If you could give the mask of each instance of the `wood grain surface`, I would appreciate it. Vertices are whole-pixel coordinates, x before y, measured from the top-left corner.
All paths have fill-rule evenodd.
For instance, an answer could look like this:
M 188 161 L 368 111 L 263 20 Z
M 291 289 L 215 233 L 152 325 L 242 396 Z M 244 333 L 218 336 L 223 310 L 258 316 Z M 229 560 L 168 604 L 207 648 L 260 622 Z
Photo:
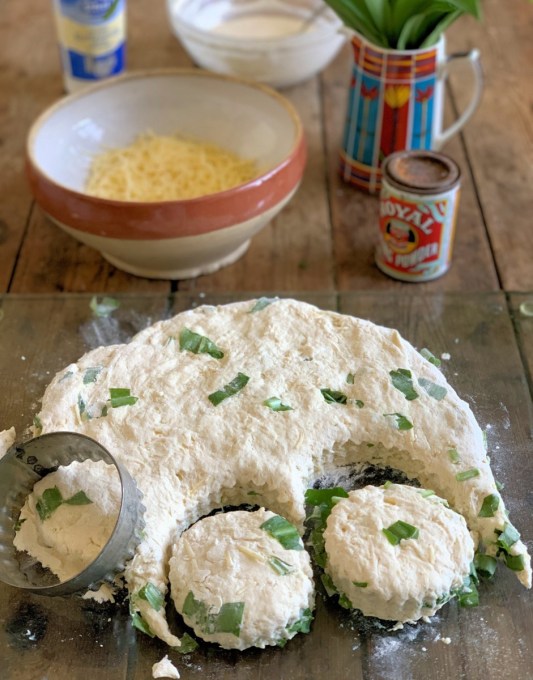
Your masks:
M 413 286 L 390 279 L 376 269 L 373 253 L 377 235 L 377 199 L 342 183 L 336 169 L 350 70 L 351 51 L 348 45 L 322 74 L 305 83 L 282 91 L 296 106 L 302 118 L 309 145 L 309 160 L 301 189 L 277 218 L 254 238 L 248 252 L 234 264 L 213 274 L 186 281 L 154 281 L 125 274 L 106 262 L 100 254 L 63 233 L 33 204 L 24 174 L 24 148 L 29 127 L 38 114 L 64 94 L 51 5 L 35 0 L 4 0 L 0 22 L 0 282 L 0 291 L 22 293 L 145 291 L 154 293 L 175 290 L 205 291 L 308 290 L 408 290 Z M 533 81 L 531 67 L 533 60 L 533 4 L 525 0 L 483 0 L 484 22 L 463 18 L 447 32 L 448 52 L 479 48 L 485 73 L 485 89 L 481 106 L 464 130 L 442 150 L 460 163 L 463 179 L 455 247 L 451 270 L 439 280 L 416 286 L 418 291 L 524 291 L 533 290 L 533 232 L 530 221 L 533 179 Z M 134 70 L 158 67 L 188 66 L 192 63 L 170 29 L 164 1 L 128 0 L 128 68 Z M 446 116 L 448 121 L 465 106 L 469 91 L 468 74 L 454 72 L 449 81 Z

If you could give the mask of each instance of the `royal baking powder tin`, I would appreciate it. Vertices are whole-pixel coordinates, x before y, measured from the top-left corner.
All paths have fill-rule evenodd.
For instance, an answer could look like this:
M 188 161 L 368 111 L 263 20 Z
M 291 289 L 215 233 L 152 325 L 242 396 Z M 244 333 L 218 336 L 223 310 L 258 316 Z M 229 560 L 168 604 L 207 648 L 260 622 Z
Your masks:
M 460 187 L 460 169 L 452 159 L 440 153 L 422 150 L 396 152 L 387 157 L 383 165 L 382 187 L 380 194 L 380 237 L 376 252 L 376 264 L 382 272 L 398 280 L 416 282 L 430 281 L 441 276 L 448 270 L 451 260 Z

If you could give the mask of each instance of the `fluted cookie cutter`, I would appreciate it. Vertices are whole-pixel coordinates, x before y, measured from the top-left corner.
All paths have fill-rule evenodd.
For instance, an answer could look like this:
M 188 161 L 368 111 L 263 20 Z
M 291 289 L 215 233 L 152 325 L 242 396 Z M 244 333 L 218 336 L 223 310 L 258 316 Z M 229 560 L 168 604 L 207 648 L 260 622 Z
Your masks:
M 112 581 L 116 574 L 124 571 L 126 562 L 132 558 L 144 527 L 142 495 L 128 471 L 109 451 L 96 441 L 84 435 L 72 432 L 54 432 L 39 436 L 23 443 L 14 443 L 0 460 L 0 580 L 8 584 L 34 593 L 46 595 L 65 595 L 97 588 L 103 581 Z M 43 569 L 37 560 L 24 552 L 18 552 L 13 543 L 18 519 L 22 508 L 35 483 L 60 466 L 65 466 L 75 461 L 82 462 L 86 460 L 102 461 L 115 467 L 118 473 L 121 485 L 121 502 L 115 525 L 110 537 L 96 558 L 81 572 L 66 581 L 61 581 L 48 570 Z

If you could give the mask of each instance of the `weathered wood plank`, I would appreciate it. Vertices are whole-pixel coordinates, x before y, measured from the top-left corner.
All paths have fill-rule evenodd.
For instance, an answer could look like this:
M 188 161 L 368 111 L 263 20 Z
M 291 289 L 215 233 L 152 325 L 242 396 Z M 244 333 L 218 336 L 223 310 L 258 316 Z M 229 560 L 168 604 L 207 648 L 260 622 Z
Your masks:
M 533 289 L 533 238 L 531 226 L 531 215 L 533 176 L 533 119 L 531 107 L 533 99 L 533 40 L 533 4 L 522 0 L 486 0 L 482 4 L 485 17 L 481 24 L 467 17 L 456 24 L 449 36 L 449 48 L 453 51 L 476 47 L 480 50 L 485 74 L 484 96 L 480 107 L 464 132 L 465 145 L 482 208 L 503 288 L 509 291 L 527 291 Z M 453 94 L 459 108 L 463 108 L 468 98 L 468 84 L 467 79 L 452 77 L 451 82 Z

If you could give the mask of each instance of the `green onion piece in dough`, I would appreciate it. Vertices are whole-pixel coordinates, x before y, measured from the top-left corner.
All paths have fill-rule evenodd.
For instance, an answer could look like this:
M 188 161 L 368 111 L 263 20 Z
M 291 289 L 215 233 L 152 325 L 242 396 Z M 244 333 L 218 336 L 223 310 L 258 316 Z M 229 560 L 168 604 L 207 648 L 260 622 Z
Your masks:
M 109 403 L 112 408 L 116 408 L 129 405 L 133 405 L 138 401 L 138 397 L 132 396 L 129 388 L 109 388 L 110 396 Z
M 277 574 L 282 575 L 286 575 L 294 571 L 294 567 L 283 560 L 274 555 L 270 555 L 267 560 L 269 565 Z
M 476 570 L 480 575 L 484 577 L 489 578 L 493 576 L 496 570 L 497 564 L 497 560 L 492 556 L 480 553 L 476 553 L 474 560 L 474 565 Z
M 63 501 L 65 504 L 72 505 L 78 505 L 76 506 L 83 505 L 91 504 L 94 502 L 90 499 L 89 499 L 83 490 L 80 490 L 70 498 Z
M 301 611 L 300 616 L 295 622 L 286 627 L 286 630 L 290 633 L 309 633 L 310 631 L 311 623 L 313 619 L 313 614 L 309 608 L 305 608 L 307 609 Z
M 249 380 L 249 377 L 244 374 L 239 372 L 236 377 L 221 390 L 219 390 L 209 395 L 208 398 L 213 405 L 217 406 L 226 399 L 236 394 L 245 387 Z
M 458 451 L 454 448 L 452 448 L 448 450 L 448 454 L 451 462 L 454 464 L 458 464 L 460 461 L 460 457 Z
M 413 424 L 407 417 L 402 414 L 398 413 L 389 413 L 385 414 L 382 414 L 386 417 L 394 417 L 396 420 L 396 428 L 402 431 L 406 431 L 413 428 Z
M 164 596 L 160 589 L 149 581 L 136 593 L 138 597 L 148 602 L 155 611 L 159 611 L 164 605 Z
M 490 494 L 484 498 L 481 508 L 478 514 L 479 517 L 487 517 L 485 518 L 493 517 L 495 513 L 498 509 L 500 500 L 499 496 L 495 494 Z
M 91 367 L 87 368 L 84 374 L 83 381 L 84 384 L 88 384 L 96 382 L 98 376 L 104 367 L 101 366 Z
M 139 612 L 135 612 L 131 614 L 132 622 L 134 627 L 150 637 L 154 639 L 155 635 L 151 630 L 148 624 L 142 617 Z
M 473 478 L 477 477 L 480 473 L 476 467 L 471 469 L 457 473 L 455 476 L 456 480 L 460 482 L 466 481 Z
M 284 518 L 278 515 L 274 515 L 259 526 L 279 542 L 286 550 L 302 550 L 304 549 L 301 538 L 295 526 Z
M 435 356 L 433 354 L 430 350 L 426 348 L 421 348 L 420 353 L 427 361 L 436 366 L 439 367 L 441 366 L 441 360 Z
M 504 551 L 508 551 L 520 538 L 520 534 L 511 523 L 505 523 L 503 532 L 495 531 L 498 535 L 497 543 Z
M 290 406 L 282 403 L 281 399 L 277 397 L 270 397 L 262 403 L 272 410 L 277 412 L 293 410 L 294 409 Z
M 224 603 L 221 607 L 216 617 L 214 624 L 214 632 L 234 634 L 233 635 L 239 638 L 245 604 L 244 602 L 233 602 L 231 603 Z
M 346 405 L 347 403 L 347 395 L 339 391 L 333 390 L 329 388 L 322 388 L 320 390 L 326 402 L 332 404 L 334 403 Z
M 249 311 L 249 313 L 253 313 L 261 311 L 271 304 L 277 301 L 279 298 L 272 298 L 262 297 L 257 300 L 253 306 Z
M 332 497 L 347 498 L 349 493 L 341 487 L 333 487 L 335 488 L 315 489 L 307 489 L 305 493 L 305 502 L 309 505 L 320 505 L 323 503 L 331 503 Z
M 224 356 L 224 352 L 212 341 L 208 338 L 197 333 L 187 328 L 183 328 L 179 336 L 180 350 L 185 350 L 197 354 L 205 353 L 216 359 L 222 359 Z
M 353 373 L 348 373 L 346 377 L 346 383 L 349 384 L 354 384 L 354 379 L 355 377 Z
M 409 401 L 416 399 L 419 396 L 413 386 L 412 375 L 411 371 L 407 369 L 399 368 L 395 371 L 390 371 L 389 374 L 391 377 L 392 383 L 394 387 L 404 394 L 405 398 Z
M 368 587 L 368 582 L 362 582 L 352 581 L 353 585 L 357 587 L 364 588 Z
M 35 505 L 40 518 L 43 521 L 49 518 L 52 514 L 63 502 L 63 498 L 58 486 L 53 487 L 45 490 Z
M 525 566 L 525 560 L 523 555 L 512 555 L 506 554 L 505 558 L 505 562 L 507 567 L 514 571 L 522 571 Z
M 442 400 L 446 396 L 447 392 L 446 388 L 443 387 L 424 378 L 419 378 L 418 381 L 419 385 L 426 391 L 428 395 L 438 401 Z
M 198 643 L 192 636 L 185 632 L 182 636 L 180 640 L 181 644 L 179 647 L 172 647 L 173 650 L 178 652 L 181 654 L 186 654 L 190 653 L 194 651 L 199 647 Z
M 405 522 L 399 520 L 387 528 L 383 528 L 382 531 L 391 545 L 398 545 L 401 540 L 414 539 L 419 538 L 419 529 Z

